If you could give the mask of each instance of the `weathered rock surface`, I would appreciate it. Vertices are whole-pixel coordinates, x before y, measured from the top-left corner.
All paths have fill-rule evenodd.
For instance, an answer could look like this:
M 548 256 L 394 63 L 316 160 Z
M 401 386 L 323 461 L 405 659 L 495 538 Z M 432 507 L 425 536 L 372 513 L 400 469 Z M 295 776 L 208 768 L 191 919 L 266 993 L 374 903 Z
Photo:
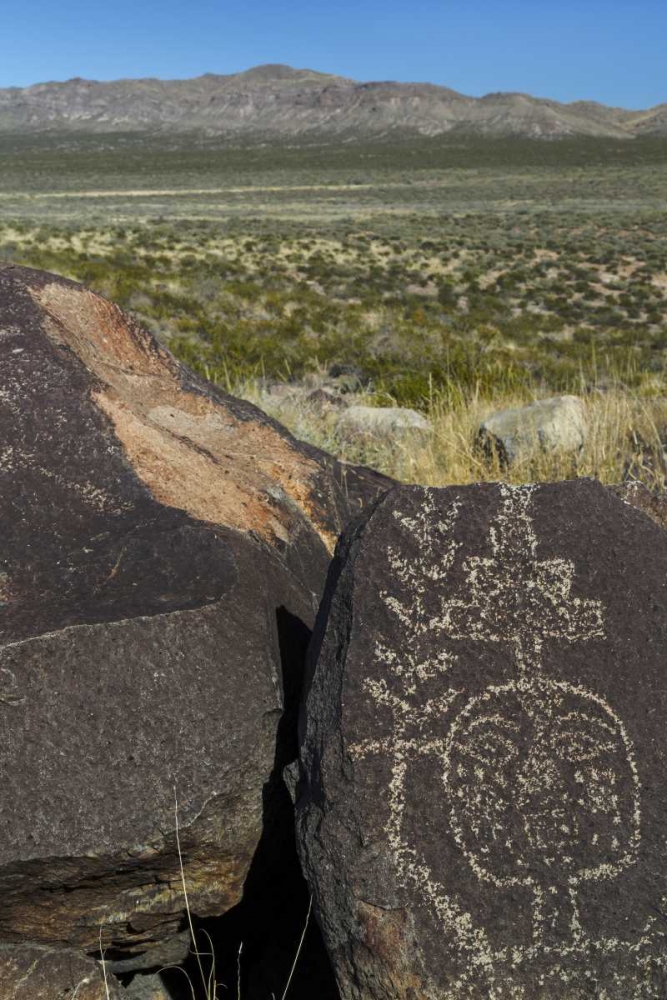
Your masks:
M 584 480 L 532 487 L 486 485 L 438 490 L 404 487 L 390 492 L 345 535 L 339 546 L 313 642 L 313 673 L 304 717 L 298 827 L 303 865 L 315 895 L 316 909 L 345 1000 L 585 1000 L 641 1000 L 667 996 L 667 753 L 664 736 L 667 698 L 664 652 L 667 635 L 667 534 L 655 521 L 596 482 Z
M 0 1000 L 83 1000 L 121 1000 L 122 992 L 112 976 L 107 975 L 106 982 L 100 964 L 72 951 L 36 946 L 0 946 Z
M 280 653 L 291 645 L 276 620 L 309 623 L 315 611 L 335 537 L 350 514 L 387 483 L 380 477 L 347 467 L 297 441 L 257 409 L 221 393 L 188 372 L 118 308 L 69 281 L 23 268 L 0 266 L 0 896 L 0 941 L 64 944 L 95 952 L 102 927 L 104 949 L 123 967 L 153 967 L 152 948 L 183 941 L 184 909 L 173 795 L 177 793 L 182 859 L 192 911 L 201 915 L 222 913 L 238 901 L 263 825 L 262 791 L 274 768 L 278 727 L 284 703 Z
M 132 982 L 125 990 L 123 996 L 123 1000 L 170 1000 L 170 995 L 164 983 L 162 978 L 159 974 L 143 975 L 140 974 L 135 976 Z
M 583 448 L 587 434 L 587 422 L 585 406 L 579 397 L 566 395 L 537 401 L 524 407 L 507 409 L 490 415 L 480 426 L 478 434 L 479 444 L 489 456 L 496 454 L 501 464 L 509 464 L 532 455 L 539 450 L 548 451 L 559 450 L 576 454 Z
M 352 440 L 369 439 L 385 443 L 397 441 L 403 442 L 426 436 L 431 428 L 431 424 L 423 415 L 412 409 L 400 407 L 374 407 L 362 405 L 354 405 L 343 411 L 336 422 L 336 430 L 344 438 Z

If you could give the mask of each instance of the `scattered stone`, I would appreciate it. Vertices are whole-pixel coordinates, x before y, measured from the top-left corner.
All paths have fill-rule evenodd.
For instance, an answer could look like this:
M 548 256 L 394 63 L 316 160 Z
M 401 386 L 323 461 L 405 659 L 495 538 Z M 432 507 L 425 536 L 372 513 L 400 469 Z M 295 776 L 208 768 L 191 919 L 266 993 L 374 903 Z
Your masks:
M 336 423 L 336 429 L 340 436 L 348 440 L 369 440 L 387 443 L 407 441 L 426 437 L 433 427 L 423 415 L 412 409 L 399 407 L 376 407 L 356 405 L 350 407 L 341 414 Z
M 115 978 L 107 972 L 106 984 L 103 972 L 99 963 L 68 950 L 28 945 L 0 945 L 0 997 L 4 1000 L 83 1000 L 121 1000 L 122 992 Z
M 272 412 L 280 414 L 284 410 L 303 407 L 320 416 L 324 417 L 333 412 L 353 405 L 370 384 L 361 371 L 353 365 L 337 364 L 331 367 L 325 375 L 319 372 L 307 373 L 301 380 L 285 381 L 261 380 L 258 384 L 260 405 Z
M 310 687 L 302 722 L 302 778 L 298 802 L 298 834 L 302 861 L 344 1000 L 410 1000 L 427 996 L 445 1000 L 642 1000 L 664 996 L 667 979 L 667 883 L 666 849 L 667 763 L 664 734 L 667 700 L 664 652 L 667 641 L 667 533 L 645 514 L 592 480 L 513 488 L 497 484 L 445 489 L 401 488 L 393 490 L 346 532 L 339 545 L 313 640 Z
M 321 418 L 351 405 L 355 398 L 353 395 L 341 392 L 335 383 L 322 382 L 313 386 L 309 380 L 304 382 L 273 383 L 260 387 L 259 405 L 268 411 L 280 415 L 284 412 L 302 408 Z
M 490 415 L 481 425 L 478 432 L 478 443 L 489 459 L 496 456 L 502 465 L 509 465 L 518 460 L 531 457 L 537 452 L 558 450 L 577 454 L 584 446 L 587 434 L 587 417 L 583 401 L 576 396 L 566 395 L 537 401 L 524 407 L 507 409 Z
M 262 397 L 266 398 L 275 404 L 279 404 L 291 401 L 302 393 L 302 387 L 300 383 L 286 382 L 281 381 L 277 382 L 271 382 L 263 382 L 259 384 Z
M 345 408 L 348 404 L 345 396 L 324 387 L 320 387 L 308 393 L 306 400 L 309 405 L 320 412 L 325 413 L 333 410 Z
M 290 622 L 306 630 L 313 620 L 336 536 L 348 518 L 389 482 L 302 444 L 257 409 L 196 378 L 119 308 L 68 280 L 18 267 L 0 267 L 0 592 L 0 756 L 4 805 L 0 813 L 0 940 L 66 945 L 95 953 L 101 944 L 124 969 L 152 968 L 166 946 L 183 953 L 184 901 L 181 879 L 182 864 L 193 915 L 218 915 L 237 904 L 263 827 L 263 790 L 274 770 L 284 698 L 280 650 L 290 648 Z M 174 791 L 178 797 L 180 851 L 176 836 Z

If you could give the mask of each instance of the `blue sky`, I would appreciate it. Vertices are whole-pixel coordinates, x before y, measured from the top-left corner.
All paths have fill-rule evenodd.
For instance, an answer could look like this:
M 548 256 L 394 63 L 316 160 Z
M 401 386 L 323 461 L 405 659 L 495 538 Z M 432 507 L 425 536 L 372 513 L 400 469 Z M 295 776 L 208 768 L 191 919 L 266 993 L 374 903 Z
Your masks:
M 563 100 L 587 98 L 627 107 L 644 107 L 667 101 L 667 0 L 326 0 L 59 0 L 4 0 L 0 28 L 0 87 L 78 76 L 97 79 L 140 76 L 187 77 L 207 72 L 230 73 L 264 62 L 281 62 L 358 78 L 432 81 L 475 96 L 495 90 L 519 90 Z

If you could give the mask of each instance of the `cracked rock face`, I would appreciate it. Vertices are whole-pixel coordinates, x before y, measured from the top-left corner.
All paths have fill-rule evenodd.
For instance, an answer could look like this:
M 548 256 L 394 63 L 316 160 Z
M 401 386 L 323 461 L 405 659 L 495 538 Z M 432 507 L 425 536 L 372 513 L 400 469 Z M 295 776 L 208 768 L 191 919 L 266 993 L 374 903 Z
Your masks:
M 667 714 L 664 653 L 667 636 L 667 538 L 648 494 L 622 498 L 596 482 L 581 480 L 537 486 L 481 485 L 440 490 L 401 488 L 391 491 L 342 536 L 313 638 L 310 687 L 302 722 L 302 783 L 298 792 L 298 844 L 344 1000 L 580 1000 L 593 995 L 613 1000 L 640 1000 L 667 995 L 665 820 L 667 797 L 664 721 Z
M 194 914 L 220 914 L 237 902 L 262 828 L 262 789 L 272 771 L 283 701 L 277 609 L 311 624 L 334 539 L 349 516 L 386 483 L 361 469 L 344 469 L 323 453 L 302 445 L 259 411 L 196 379 L 118 308 L 69 281 L 19 267 L 0 267 L 0 895 L 0 941 L 67 944 L 94 953 L 102 945 L 124 967 L 151 967 L 151 950 L 182 934 L 184 919 L 181 861 Z M 181 833 L 181 859 L 176 844 L 175 797 Z

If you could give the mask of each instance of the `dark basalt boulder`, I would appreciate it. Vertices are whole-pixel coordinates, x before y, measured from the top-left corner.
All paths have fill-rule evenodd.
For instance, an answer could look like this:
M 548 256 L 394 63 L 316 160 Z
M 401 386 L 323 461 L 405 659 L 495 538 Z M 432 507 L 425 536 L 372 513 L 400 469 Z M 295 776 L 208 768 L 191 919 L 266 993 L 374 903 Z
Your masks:
M 336 536 L 346 520 L 389 481 L 360 469 L 347 469 L 323 453 L 299 443 L 260 411 L 196 378 L 117 307 L 71 282 L 26 268 L 0 267 L 0 912 L 0 942 L 58 943 L 96 953 L 101 945 L 120 969 L 151 967 L 167 952 L 187 950 L 181 862 L 193 915 L 220 914 L 237 903 L 263 827 L 263 791 L 275 766 L 279 722 L 285 705 L 280 650 L 291 648 L 277 621 L 311 626 Z
M 347 531 L 339 545 L 313 640 L 310 688 L 303 718 L 298 828 L 303 867 L 314 893 L 316 909 L 344 1000 L 580 1000 L 594 996 L 614 1000 L 641 1000 L 667 996 L 667 753 L 664 728 L 667 715 L 667 534 L 650 515 L 591 480 L 512 488 L 496 484 L 444 489 L 396 488 Z

